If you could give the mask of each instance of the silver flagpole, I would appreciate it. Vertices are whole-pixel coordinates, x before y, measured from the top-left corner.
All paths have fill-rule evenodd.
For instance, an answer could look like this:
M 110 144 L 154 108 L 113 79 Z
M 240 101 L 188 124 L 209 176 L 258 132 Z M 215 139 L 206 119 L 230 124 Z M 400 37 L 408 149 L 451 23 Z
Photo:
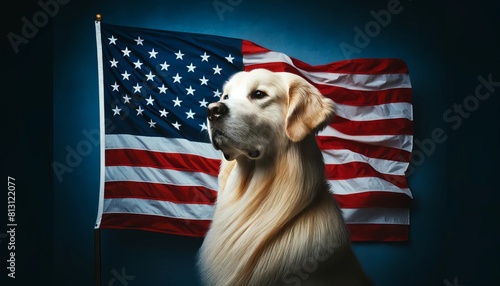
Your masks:
M 99 197 L 98 216 L 94 230 L 94 266 L 95 286 L 101 286 L 101 242 L 100 223 L 102 215 L 103 202 L 104 170 L 104 132 L 103 125 L 104 127 L 103 112 L 103 82 L 102 59 L 101 36 L 101 32 L 100 23 L 102 19 L 102 14 L 96 14 L 95 18 L 96 38 L 98 57 L 99 92 L 99 96 L 100 136 L 100 184 Z

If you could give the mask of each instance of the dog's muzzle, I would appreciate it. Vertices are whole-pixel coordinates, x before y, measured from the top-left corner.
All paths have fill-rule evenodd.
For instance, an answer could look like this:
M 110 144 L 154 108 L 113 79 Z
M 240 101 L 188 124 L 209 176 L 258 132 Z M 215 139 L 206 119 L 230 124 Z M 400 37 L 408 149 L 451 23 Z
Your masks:
M 228 108 L 224 103 L 220 102 L 215 102 L 208 105 L 207 112 L 208 120 L 213 121 L 217 120 L 218 119 L 222 116 L 228 113 L 229 109 Z
M 236 139 L 224 133 L 224 122 L 223 118 L 229 113 L 229 109 L 225 103 L 221 102 L 215 102 L 208 105 L 207 110 L 207 116 L 209 121 L 211 134 L 211 138 L 212 144 L 216 150 L 222 150 L 226 160 L 233 160 L 235 155 L 239 153 L 244 153 L 248 157 L 252 159 L 256 159 L 260 157 L 261 153 L 259 149 L 247 148 L 243 147 L 243 146 L 239 139 Z M 239 152 L 235 154 L 235 150 L 239 150 Z

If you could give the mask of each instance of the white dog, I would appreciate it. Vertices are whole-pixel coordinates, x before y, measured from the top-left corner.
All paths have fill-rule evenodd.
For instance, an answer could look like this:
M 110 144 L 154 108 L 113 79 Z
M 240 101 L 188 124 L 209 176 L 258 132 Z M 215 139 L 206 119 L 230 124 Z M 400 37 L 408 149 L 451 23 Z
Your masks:
M 212 223 L 200 251 L 199 264 L 204 282 L 208 285 L 350 285 L 371 285 L 351 249 L 350 240 L 341 212 L 334 199 L 324 178 L 325 169 L 321 152 L 315 140 L 315 134 L 330 122 L 334 114 L 334 102 L 320 94 L 318 90 L 302 78 L 290 73 L 275 73 L 261 69 L 237 73 L 225 84 L 221 101 L 208 105 L 208 119 L 210 139 L 214 147 L 221 150 L 224 156 L 219 175 L 219 190 L 216 208 Z

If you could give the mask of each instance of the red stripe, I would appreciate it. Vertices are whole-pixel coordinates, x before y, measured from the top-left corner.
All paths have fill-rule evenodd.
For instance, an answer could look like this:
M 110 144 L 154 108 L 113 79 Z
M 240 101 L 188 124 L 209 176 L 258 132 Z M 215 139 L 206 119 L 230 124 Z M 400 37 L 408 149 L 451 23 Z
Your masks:
M 140 214 L 110 213 L 106 213 L 102 215 L 101 228 L 118 229 L 133 229 L 180 235 L 196 237 L 204 237 L 210 224 L 210 220 L 190 220 L 174 218 Z
M 201 172 L 216 176 L 218 175 L 220 160 L 207 158 L 196 155 L 187 154 L 169 153 L 141 150 L 129 149 L 109 149 L 105 151 L 106 160 L 105 165 L 108 166 L 134 166 L 158 168 L 192 172 Z
M 338 73 L 361 74 L 394 74 L 398 73 L 408 74 L 408 68 L 404 61 L 400 59 L 390 59 L 386 58 L 382 59 L 355 59 L 329 63 L 328 64 L 312 66 L 297 59 L 291 58 L 294 65 L 299 68 L 311 72 L 327 72 Z M 253 54 L 269 52 L 270 50 L 249 41 L 243 40 L 242 47 L 242 51 L 243 55 L 248 54 Z M 262 65 L 254 65 L 250 66 L 246 66 L 245 69 L 251 70 L 257 68 Z M 278 68 L 285 68 L 287 67 L 281 66 Z M 287 70 L 278 70 L 282 72 Z M 279 66 L 271 65 L 275 67 Z
M 372 191 L 370 192 L 366 192 L 354 194 L 350 194 L 344 195 L 335 194 L 334 196 L 338 203 L 341 208 L 409 208 L 411 203 L 411 198 L 405 194 L 389 192 Z
M 218 193 L 215 191 L 200 187 L 192 187 L 188 186 L 184 187 L 136 182 L 107 182 L 105 185 L 105 199 L 116 198 L 134 198 L 167 201 L 184 204 L 194 203 L 195 204 L 214 204 Z M 392 208 L 406 208 L 410 206 L 411 198 L 404 194 L 389 192 L 383 192 L 374 191 L 354 194 L 342 195 L 336 194 L 334 195 L 342 208 L 366 208 L 371 207 Z
M 187 204 L 191 203 L 204 204 L 212 204 L 216 201 L 217 191 L 206 188 L 197 186 L 178 186 L 172 185 L 129 181 L 125 182 L 121 181 L 115 182 L 105 182 L 105 199 L 112 198 L 136 198 L 156 200 L 167 201 L 178 203 L 183 203 Z
M 411 152 L 400 149 L 384 146 L 372 145 L 354 141 L 334 137 L 326 136 L 316 136 L 317 142 L 321 150 L 330 150 L 347 149 L 352 151 L 366 156 L 372 158 L 384 159 L 389 160 L 405 162 L 409 162 L 411 157 Z
M 270 51 L 270 50 L 267 49 L 250 41 L 244 40 L 242 40 L 242 54 L 249 54 L 262 53 Z
M 133 229 L 188 236 L 197 237 L 204 237 L 210 225 L 210 220 L 189 220 L 156 216 L 149 215 L 127 214 L 103 214 L 100 227 L 111 229 Z M 383 224 L 346 224 L 352 241 L 408 241 L 409 225 Z
M 340 87 L 325 85 L 320 85 L 315 85 L 323 95 L 330 98 L 336 103 L 357 106 L 369 106 L 393 103 L 398 103 L 402 102 L 411 103 L 412 97 L 411 89 L 407 88 L 399 88 L 375 91 L 369 91 L 353 90 Z
M 409 225 L 387 224 L 347 224 L 347 227 L 350 233 L 351 239 L 353 241 L 384 241 L 388 242 L 403 241 L 407 241 L 409 234 Z
M 376 120 L 356 121 L 349 120 L 339 116 L 335 116 L 330 126 L 331 126 L 340 132 L 349 135 L 359 136 L 362 135 L 413 135 L 413 121 L 409 120 L 405 118 L 396 118 Z
M 326 164 L 326 178 L 329 180 L 344 180 L 356 178 L 375 177 L 379 178 L 388 182 L 400 188 L 409 188 L 405 175 L 396 175 L 384 174 L 377 171 L 370 165 L 368 163 L 360 162 L 351 162 L 343 164 Z

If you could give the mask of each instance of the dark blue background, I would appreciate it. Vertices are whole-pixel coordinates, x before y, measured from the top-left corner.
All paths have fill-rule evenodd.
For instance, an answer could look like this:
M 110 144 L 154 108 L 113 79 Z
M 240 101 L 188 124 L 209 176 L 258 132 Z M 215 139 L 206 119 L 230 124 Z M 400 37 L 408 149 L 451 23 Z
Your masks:
M 94 284 L 93 227 L 97 213 L 99 162 L 98 147 L 92 134 L 98 129 L 98 95 L 94 16 L 102 12 L 104 23 L 220 35 L 246 39 L 312 64 L 320 64 L 347 59 L 340 47 L 342 42 L 355 46 L 356 27 L 362 30 L 374 19 L 370 12 L 385 9 L 390 1 L 280 1 L 220 0 L 235 6 L 219 15 L 211 0 L 201 1 L 72 1 L 59 5 L 59 10 L 15 53 L 6 35 L 10 32 L 22 34 L 22 17 L 29 19 L 42 10 L 37 1 L 9 1 L 11 6 L 2 21 L 2 82 L 5 137 L 3 174 L 16 177 L 16 216 L 18 224 L 16 236 L 16 280 L 3 285 L 34 285 L 44 283 L 55 285 L 90 285 Z M 482 101 L 457 124 L 444 119 L 443 115 L 456 104 L 471 103 L 481 76 L 500 82 L 500 33 L 499 27 L 500 5 L 498 1 L 449 2 L 400 0 L 402 9 L 352 57 L 396 57 L 404 59 L 409 66 L 414 99 L 415 140 L 424 143 L 417 145 L 409 179 L 414 198 L 411 214 L 410 241 L 403 243 L 355 243 L 355 250 L 367 272 L 378 285 L 456 285 L 496 285 L 500 279 L 498 185 L 499 139 L 500 87 L 496 87 L 488 99 Z M 102 230 L 102 285 L 199 285 L 194 256 L 203 240 L 147 232 Z M 54 174 L 51 165 L 55 162 L 72 166 L 60 178 Z M 446 136 L 444 142 L 429 143 L 435 130 L 442 130 Z M 1 261 L 7 260 L 6 239 L 0 236 Z M 0 265 L 3 281 L 7 273 L 2 261 Z M 4 194 L 0 207 L 5 208 L 7 199 Z M 4 234 L 5 223 L 0 223 L 0 234 Z M 81 157 L 70 156 L 79 148 Z

